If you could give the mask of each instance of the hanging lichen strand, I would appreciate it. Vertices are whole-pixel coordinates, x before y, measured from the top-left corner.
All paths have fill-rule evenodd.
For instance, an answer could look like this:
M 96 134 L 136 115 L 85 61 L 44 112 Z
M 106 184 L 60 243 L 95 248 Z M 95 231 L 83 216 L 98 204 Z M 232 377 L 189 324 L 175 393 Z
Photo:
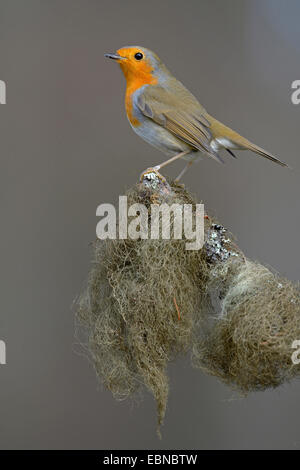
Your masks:
M 292 362 L 292 342 L 300 337 L 300 299 L 298 287 L 286 280 L 280 279 L 264 266 L 247 260 L 225 228 L 206 215 L 205 220 L 205 244 L 201 250 L 186 250 L 185 240 L 96 240 L 94 244 L 94 257 L 86 288 L 78 300 L 76 317 L 81 339 L 100 379 L 116 398 L 121 399 L 131 396 L 144 384 L 157 400 L 158 426 L 163 423 L 169 391 L 168 377 L 166 372 L 167 364 L 180 353 L 192 352 L 193 364 L 209 373 L 217 376 L 233 387 L 243 392 L 274 387 L 300 374 L 300 366 Z M 154 172 L 143 175 L 143 181 L 127 192 L 128 204 L 141 203 L 150 209 L 150 204 L 164 202 L 196 205 L 195 200 L 182 186 L 174 183 L 170 184 Z

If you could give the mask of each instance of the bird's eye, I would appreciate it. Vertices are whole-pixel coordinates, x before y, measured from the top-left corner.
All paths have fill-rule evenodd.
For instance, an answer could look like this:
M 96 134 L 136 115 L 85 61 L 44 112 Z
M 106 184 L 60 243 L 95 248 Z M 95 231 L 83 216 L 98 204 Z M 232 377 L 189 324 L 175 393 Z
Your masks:
M 135 57 L 136 60 L 141 60 L 143 58 L 143 54 L 139 52 L 137 52 L 134 57 Z

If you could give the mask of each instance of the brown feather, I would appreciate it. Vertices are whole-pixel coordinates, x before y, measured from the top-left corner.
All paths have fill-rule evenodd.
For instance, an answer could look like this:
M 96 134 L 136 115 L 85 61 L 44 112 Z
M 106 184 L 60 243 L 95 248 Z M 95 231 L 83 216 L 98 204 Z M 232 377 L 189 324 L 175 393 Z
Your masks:
M 212 135 L 209 126 L 209 121 L 204 115 L 205 111 L 194 97 L 184 87 L 179 92 L 175 94 L 158 85 L 148 86 L 139 97 L 137 102 L 140 109 L 144 115 L 150 118 L 155 122 L 163 126 L 177 137 L 189 145 L 195 150 L 199 150 L 205 153 L 217 161 L 223 163 L 222 158 L 210 146 Z
M 283 167 L 288 167 L 288 165 L 272 155 L 268 152 L 251 142 L 234 131 L 207 114 L 206 115 L 207 119 L 211 122 L 211 131 L 214 138 L 225 138 L 232 143 L 232 149 L 249 150 L 257 154 L 278 164 Z
M 224 163 L 219 154 L 211 146 L 212 140 L 220 138 L 226 139 L 230 142 L 230 146 L 222 146 L 232 154 L 232 149 L 249 150 L 284 167 L 288 166 L 268 152 L 249 141 L 208 114 L 204 108 L 192 94 L 177 80 L 170 75 L 169 83 L 167 88 L 157 84 L 146 87 L 138 99 L 138 104 L 139 108 L 144 115 L 165 128 L 178 138 L 191 146 L 191 149 L 198 150 L 205 153 L 216 161 Z

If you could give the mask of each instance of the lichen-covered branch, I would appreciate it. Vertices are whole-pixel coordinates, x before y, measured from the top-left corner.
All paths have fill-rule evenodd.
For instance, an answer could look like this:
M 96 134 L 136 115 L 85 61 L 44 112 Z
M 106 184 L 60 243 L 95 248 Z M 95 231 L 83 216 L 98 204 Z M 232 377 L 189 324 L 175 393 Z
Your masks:
M 77 302 L 77 325 L 86 332 L 86 338 L 83 342 L 99 376 L 106 387 L 119 399 L 129 397 L 143 385 L 149 389 L 157 401 L 158 425 L 163 422 L 167 403 L 169 384 L 166 370 L 167 364 L 179 354 L 191 351 L 194 365 L 220 378 L 233 387 L 245 392 L 273 387 L 300 374 L 300 366 L 293 364 L 291 344 L 294 339 L 300 339 L 300 300 L 298 287 L 274 274 L 262 265 L 248 260 L 238 247 L 226 228 L 206 214 L 205 219 L 205 244 L 200 251 L 185 250 L 185 240 L 96 240 L 94 244 L 94 259 L 89 275 L 87 286 Z M 127 192 L 128 204 L 142 203 L 150 210 L 150 204 L 164 202 L 196 205 L 196 201 L 182 185 L 171 183 L 154 170 L 150 169 L 142 175 L 141 182 Z

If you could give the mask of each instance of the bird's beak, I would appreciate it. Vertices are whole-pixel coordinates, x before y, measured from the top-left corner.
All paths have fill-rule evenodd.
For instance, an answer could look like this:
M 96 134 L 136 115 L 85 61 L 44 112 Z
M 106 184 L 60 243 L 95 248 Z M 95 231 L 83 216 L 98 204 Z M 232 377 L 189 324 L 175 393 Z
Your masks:
M 109 58 L 117 61 L 126 59 L 126 58 L 119 55 L 117 54 L 107 53 L 103 55 L 107 58 Z

